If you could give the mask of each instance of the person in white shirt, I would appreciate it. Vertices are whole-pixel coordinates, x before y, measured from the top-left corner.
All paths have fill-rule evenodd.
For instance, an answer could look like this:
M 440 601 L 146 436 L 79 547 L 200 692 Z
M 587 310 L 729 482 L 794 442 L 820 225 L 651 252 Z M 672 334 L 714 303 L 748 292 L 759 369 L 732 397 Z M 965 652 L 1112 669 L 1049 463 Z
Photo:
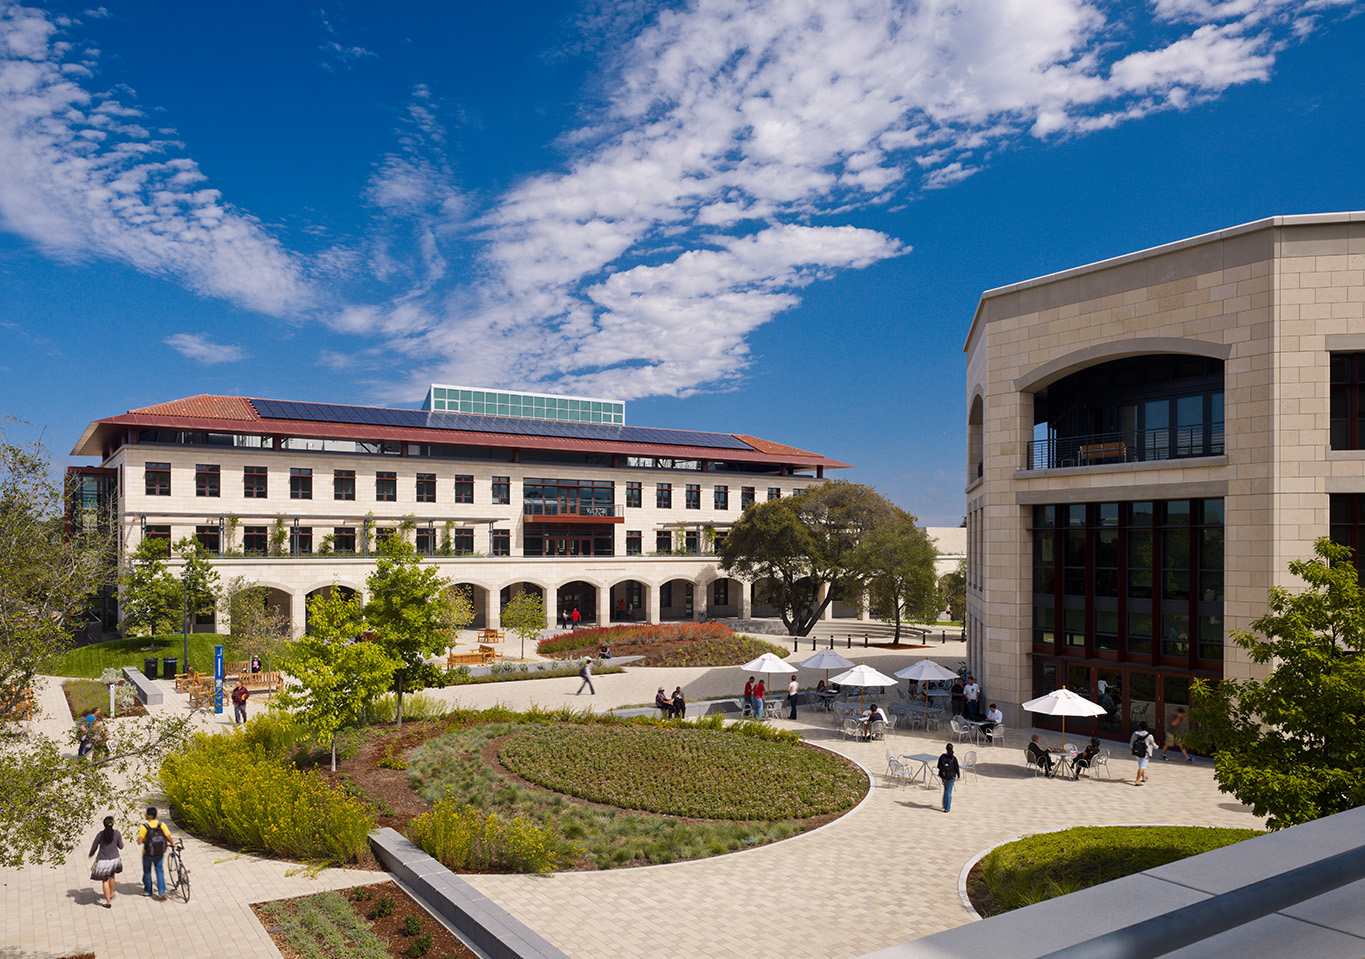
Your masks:
M 1148 761 L 1157 748 L 1155 740 L 1150 731 L 1146 722 L 1139 722 L 1139 727 L 1130 738 L 1130 744 L 1131 752 L 1137 760 L 1138 768 L 1134 785 L 1140 786 L 1147 781 L 1147 771 Z
M 797 699 L 800 689 L 800 684 L 794 675 L 787 688 L 787 699 L 790 710 L 789 718 L 793 720 L 797 718 Z
M 993 737 L 994 730 L 997 724 L 1003 723 L 1004 719 L 1003 715 L 996 704 L 991 704 L 986 715 L 986 719 L 981 727 L 989 741 L 993 741 Z
M 967 718 L 975 720 L 980 719 L 979 706 L 979 698 L 981 690 L 973 676 L 968 676 L 967 684 L 964 688 L 963 692 L 966 702 Z

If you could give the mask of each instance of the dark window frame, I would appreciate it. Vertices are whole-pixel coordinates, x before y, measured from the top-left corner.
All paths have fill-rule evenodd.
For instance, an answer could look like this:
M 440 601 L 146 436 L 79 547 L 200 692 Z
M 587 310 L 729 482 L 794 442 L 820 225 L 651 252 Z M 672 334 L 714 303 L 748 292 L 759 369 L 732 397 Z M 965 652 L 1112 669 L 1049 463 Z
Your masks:
M 435 503 L 437 498 L 436 473 L 417 473 L 415 477 L 415 501 L 421 503 Z
M 375 478 L 375 498 L 377 502 L 397 502 L 397 475 L 395 471 L 376 471 Z
M 195 471 L 196 497 L 219 498 L 221 493 L 221 470 L 219 464 L 196 464 Z
M 474 504 L 474 479 L 473 475 L 465 474 L 453 476 L 454 502 L 458 504 Z
M 268 467 L 260 466 L 243 466 L 243 498 L 250 498 L 263 499 L 268 498 Z
M 290 468 L 290 500 L 309 500 L 313 499 L 312 478 L 312 468 Z
M 334 470 L 333 482 L 334 496 L 334 501 L 355 501 L 356 495 L 355 470 Z
M 144 467 L 145 489 L 145 494 L 149 496 L 171 496 L 171 463 L 147 462 Z

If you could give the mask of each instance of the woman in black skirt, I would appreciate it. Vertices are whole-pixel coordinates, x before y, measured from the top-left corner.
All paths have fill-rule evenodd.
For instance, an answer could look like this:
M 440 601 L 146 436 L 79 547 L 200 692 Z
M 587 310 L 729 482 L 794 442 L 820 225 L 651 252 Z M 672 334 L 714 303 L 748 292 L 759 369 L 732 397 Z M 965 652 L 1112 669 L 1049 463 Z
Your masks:
M 91 872 L 91 879 L 102 881 L 105 900 L 103 904 L 106 908 L 111 908 L 115 892 L 115 876 L 123 870 L 119 850 L 124 846 L 120 831 L 114 828 L 114 816 L 107 816 L 103 821 L 103 830 L 95 835 L 89 854 L 97 857 Z

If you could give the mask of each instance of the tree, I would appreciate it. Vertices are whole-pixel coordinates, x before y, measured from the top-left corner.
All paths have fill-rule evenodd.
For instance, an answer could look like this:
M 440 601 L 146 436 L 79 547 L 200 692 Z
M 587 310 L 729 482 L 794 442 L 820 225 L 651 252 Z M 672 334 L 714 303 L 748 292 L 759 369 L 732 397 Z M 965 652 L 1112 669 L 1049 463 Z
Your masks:
M 308 600 L 310 631 L 295 641 L 283 659 L 283 667 L 293 681 L 278 695 L 278 702 L 304 724 L 318 741 L 330 745 L 332 771 L 336 771 L 336 733 L 357 722 L 366 708 L 387 689 L 400 662 L 371 641 L 355 641 L 366 629 L 357 595 L 344 596 L 335 586 L 324 595 L 316 595 Z
M 454 622 L 449 583 L 432 567 L 423 568 L 414 547 L 396 535 L 379 543 L 376 570 L 366 579 L 370 598 L 363 611 L 381 649 L 401 663 L 393 675 L 397 697 L 397 721 L 401 726 L 404 691 L 423 689 L 432 670 L 424 658 L 446 649 Z
M 182 621 L 182 585 L 166 570 L 167 541 L 159 538 L 146 538 L 133 549 L 123 572 L 119 575 L 122 628 L 125 636 L 152 635 L 177 631 Z
M 288 612 L 268 606 L 268 589 L 252 580 L 239 576 L 230 581 L 223 591 L 230 617 L 231 631 L 236 646 L 245 653 L 261 656 L 267 670 L 273 670 L 272 661 L 292 639 L 292 622 Z
M 947 610 L 949 619 L 959 623 L 964 621 L 964 613 L 966 605 L 966 569 L 965 560 L 961 560 L 955 570 L 944 575 L 939 582 L 939 588 L 943 603 Z
M 1269 613 L 1252 623 L 1252 631 L 1237 630 L 1231 637 L 1257 664 L 1275 663 L 1266 680 L 1195 681 L 1190 744 L 1202 750 L 1215 750 L 1215 775 L 1221 789 L 1247 804 L 1275 830 L 1365 804 L 1365 740 L 1359 734 L 1365 715 L 1365 597 L 1349 549 L 1322 536 L 1315 543 L 1316 558 L 1291 562 L 1288 570 L 1307 584 L 1301 593 L 1274 586 L 1268 596 Z
M 874 601 L 893 616 L 895 627 L 893 645 L 900 645 L 902 616 L 912 621 L 924 622 L 936 618 L 941 607 L 934 569 L 937 552 L 926 532 L 916 525 L 915 516 L 893 506 L 889 519 L 866 532 L 861 539 L 854 560 L 865 576 Z
M 216 610 L 221 590 L 218 573 L 208 561 L 208 552 L 196 538 L 186 537 L 175 543 L 173 549 L 182 556 L 180 583 L 183 606 L 189 618 L 211 614 Z
M 110 518 L 74 524 L 71 536 L 63 536 L 63 490 L 50 477 L 48 456 L 40 443 L 14 444 L 0 433 L 0 718 L 10 716 L 37 676 L 48 674 L 57 658 L 69 647 L 71 629 L 81 623 L 90 597 L 114 575 L 116 553 Z M 107 752 L 91 762 L 63 753 L 60 741 L 32 731 L 27 737 L 0 736 L 0 866 L 64 862 L 100 808 L 131 808 L 131 799 L 146 789 L 146 774 L 183 734 L 184 719 L 125 726 L 121 721 L 110 733 Z
M 501 622 L 504 627 L 510 630 L 521 639 L 521 659 L 525 660 L 525 644 L 527 640 L 539 637 L 547 625 L 546 613 L 542 595 L 524 589 L 518 593 L 501 610 Z
M 894 506 L 869 486 L 834 480 L 813 486 L 789 497 L 753 504 L 746 509 L 726 538 L 720 552 L 721 567 L 726 572 L 751 581 L 772 580 L 771 596 L 790 635 L 806 636 L 836 595 L 856 594 L 866 586 L 866 574 L 856 559 L 862 537 L 891 518 Z

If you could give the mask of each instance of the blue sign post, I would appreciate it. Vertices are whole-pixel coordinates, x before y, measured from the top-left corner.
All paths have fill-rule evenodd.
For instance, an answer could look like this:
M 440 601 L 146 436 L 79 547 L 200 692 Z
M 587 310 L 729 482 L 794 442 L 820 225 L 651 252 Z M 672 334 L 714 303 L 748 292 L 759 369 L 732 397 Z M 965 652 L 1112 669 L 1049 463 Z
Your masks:
M 215 689 L 214 702 L 216 714 L 222 714 L 223 710 L 224 651 L 224 645 L 215 645 Z

